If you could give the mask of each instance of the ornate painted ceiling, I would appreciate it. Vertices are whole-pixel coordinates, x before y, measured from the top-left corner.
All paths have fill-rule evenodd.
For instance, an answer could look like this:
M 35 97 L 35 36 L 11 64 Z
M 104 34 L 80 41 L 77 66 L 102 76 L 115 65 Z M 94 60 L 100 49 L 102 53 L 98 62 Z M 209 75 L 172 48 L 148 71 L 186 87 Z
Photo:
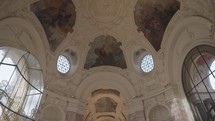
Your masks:
M 190 8 L 191 1 L 182 2 L 175 0 L 167 0 L 163 1 L 157 0 L 137 0 L 133 1 L 127 0 L 46 0 L 39 0 L 30 4 L 31 17 L 32 23 L 35 24 L 38 31 L 41 35 L 47 49 L 48 57 L 51 60 L 47 63 L 48 73 L 46 84 L 50 90 L 60 95 L 63 95 L 69 97 L 78 96 L 78 98 L 86 98 L 85 95 L 80 95 L 83 85 L 91 84 L 85 81 L 93 79 L 98 80 L 102 76 L 101 78 L 105 82 L 97 84 L 86 89 L 92 91 L 95 85 L 109 86 L 113 88 L 113 84 L 109 84 L 108 80 L 112 80 L 116 86 L 122 82 L 113 81 L 116 73 L 117 74 L 116 79 L 119 75 L 122 80 L 127 80 L 128 84 L 124 85 L 119 91 L 124 91 L 123 93 L 126 99 L 132 98 L 134 96 L 140 96 L 162 85 L 161 87 L 169 84 L 169 82 L 165 80 L 163 73 L 165 72 L 163 63 L 165 46 L 171 32 L 175 26 L 183 17 L 180 16 L 190 16 L 179 11 L 186 11 L 186 8 Z M 63 75 L 59 74 L 55 68 L 57 55 L 64 53 L 68 55 L 66 50 L 69 50 L 77 56 L 70 56 L 75 61 L 69 74 Z M 144 74 L 140 69 L 140 57 L 144 55 L 147 52 L 152 54 L 155 61 L 155 68 L 150 74 Z M 210 17 L 209 12 L 197 12 L 199 14 Z M 134 91 L 127 94 L 126 89 Z M 108 73 L 109 77 L 103 78 L 107 76 L 102 73 Z M 199 7 L 193 9 L 200 11 Z M 206 6 L 211 4 L 204 3 L 205 7 Z M 99 77 L 94 77 L 95 74 Z M 211 11 L 209 9 L 204 11 Z
M 38 18 L 42 25 L 45 31 L 49 44 L 51 51 L 55 51 L 60 44 L 65 38 L 68 32 L 72 33 L 74 25 L 76 21 L 76 14 L 75 7 L 73 2 L 69 0 L 41 0 L 31 5 L 31 9 L 35 14 Z M 135 23 L 138 28 L 137 29 L 138 32 L 142 32 L 157 52 L 160 48 L 161 44 L 165 30 L 169 22 L 174 15 L 176 11 L 180 9 L 180 4 L 178 1 L 174 0 L 159 1 L 159 0 L 155 1 L 147 0 L 138 0 L 135 6 L 134 11 L 134 17 Z M 87 7 L 86 15 L 89 19 L 89 20 L 103 28 L 106 29 L 110 28 L 111 24 L 115 24 L 119 22 L 122 18 L 121 17 L 127 12 L 123 3 L 126 1 L 120 0 L 86 0 L 87 4 L 86 9 Z
M 8 1 L 4 0 L 0 5 L 0 19 L 9 19 L 8 23 L 4 21 L 0 24 L 2 25 L 1 34 L 12 38 L 13 43 L 18 43 L 19 47 L 30 51 L 37 57 L 43 70 L 44 76 L 45 88 L 49 94 L 45 95 L 44 98 L 48 102 L 42 102 L 42 106 L 53 102 L 67 108 L 75 102 L 80 107 L 75 111 L 83 113 L 83 104 L 95 89 L 102 87 L 110 87 L 117 90 L 124 99 L 130 109 L 139 109 L 143 107 L 131 107 L 139 103 L 134 101 L 150 98 L 143 103 L 146 105 L 155 104 L 157 99 L 164 100 L 166 94 L 172 96 L 175 92 L 167 90 L 178 81 L 177 75 L 175 71 L 178 66 L 178 59 L 182 57 L 181 53 L 185 52 L 182 48 L 188 43 L 187 40 L 193 41 L 206 36 L 213 36 L 214 28 L 210 23 L 214 23 L 214 9 L 211 0 L 14 0 Z M 58 72 L 56 67 L 59 54 L 69 56 L 72 61 L 70 71 L 66 74 L 62 74 Z M 145 73 L 141 71 L 140 64 L 142 57 L 147 54 L 152 54 L 154 61 L 154 69 L 149 73 Z M 113 105 L 112 101 L 108 98 L 99 99 L 98 107 L 108 100 Z M 152 100 L 151 95 L 156 95 Z M 162 95 L 157 93 L 163 91 Z M 9 40 L 7 37 L 2 39 Z M 190 23 L 193 21 L 197 23 Z M 178 36 L 180 34 L 185 36 Z

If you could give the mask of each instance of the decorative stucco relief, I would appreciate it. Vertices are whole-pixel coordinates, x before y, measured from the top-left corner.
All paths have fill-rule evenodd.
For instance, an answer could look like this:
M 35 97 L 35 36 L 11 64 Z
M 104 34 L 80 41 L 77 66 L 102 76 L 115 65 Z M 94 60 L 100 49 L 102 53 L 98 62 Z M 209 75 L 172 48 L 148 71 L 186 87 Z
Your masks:
M 83 8 L 85 12 L 85 16 L 89 21 L 92 24 L 97 26 L 98 28 L 103 29 L 108 29 L 112 28 L 112 27 L 120 22 L 125 15 L 127 10 L 128 9 L 124 9 L 127 4 L 128 1 L 126 0 L 84 0 L 82 1 L 85 7 Z
M 88 9 L 91 16 L 97 21 L 102 22 L 104 23 L 113 21 L 119 14 L 121 6 L 120 8 L 120 1 L 118 0 L 88 0 Z
M 199 0 L 181 0 L 181 12 L 183 12 L 183 11 L 187 13 L 188 12 L 190 12 L 192 15 L 196 15 L 205 17 L 210 20 L 213 21 L 214 19 L 214 9 L 212 0 L 203 0 L 205 1 Z M 205 9 L 202 9 L 203 8 Z

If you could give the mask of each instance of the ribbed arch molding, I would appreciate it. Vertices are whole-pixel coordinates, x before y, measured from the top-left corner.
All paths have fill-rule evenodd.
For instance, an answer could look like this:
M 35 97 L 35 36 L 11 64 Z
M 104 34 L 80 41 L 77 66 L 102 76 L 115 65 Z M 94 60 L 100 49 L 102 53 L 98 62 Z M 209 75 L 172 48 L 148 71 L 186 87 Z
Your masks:
M 91 92 L 100 87 L 109 87 L 117 90 L 123 95 L 121 96 L 125 98 L 126 102 L 129 102 L 136 94 L 135 90 L 133 86 L 129 81 L 129 80 L 122 76 L 111 72 L 99 72 L 97 73 L 92 75 L 88 77 L 84 80 L 82 82 L 77 89 L 76 94 L 75 92 L 75 97 L 78 98 L 85 100 L 86 99 L 90 96 Z

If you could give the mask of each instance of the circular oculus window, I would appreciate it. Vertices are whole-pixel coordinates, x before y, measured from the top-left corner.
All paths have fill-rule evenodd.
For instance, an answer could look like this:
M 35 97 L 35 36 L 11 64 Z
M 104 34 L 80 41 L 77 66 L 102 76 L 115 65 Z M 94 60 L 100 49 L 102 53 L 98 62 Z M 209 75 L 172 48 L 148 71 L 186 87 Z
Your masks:
M 154 66 L 154 64 L 153 60 L 152 55 L 147 54 L 147 55 L 144 56 L 141 61 L 141 68 L 143 72 L 147 73 L 153 70 Z
M 65 74 L 69 72 L 70 68 L 70 63 L 67 57 L 63 55 L 61 55 L 58 57 L 57 64 L 57 70 L 61 73 Z

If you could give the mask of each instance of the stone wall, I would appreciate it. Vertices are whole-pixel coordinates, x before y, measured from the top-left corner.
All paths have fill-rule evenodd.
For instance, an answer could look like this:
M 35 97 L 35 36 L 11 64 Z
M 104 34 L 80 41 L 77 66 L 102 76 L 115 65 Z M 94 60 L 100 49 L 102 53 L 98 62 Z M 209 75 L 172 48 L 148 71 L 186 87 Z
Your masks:
M 66 116 L 66 117 L 65 121 L 82 121 L 85 119 L 83 118 L 84 116 L 75 112 L 69 111 L 67 111 Z
M 140 111 L 137 111 L 133 113 L 128 115 L 128 121 L 146 121 L 145 118 L 145 114 L 144 110 Z

